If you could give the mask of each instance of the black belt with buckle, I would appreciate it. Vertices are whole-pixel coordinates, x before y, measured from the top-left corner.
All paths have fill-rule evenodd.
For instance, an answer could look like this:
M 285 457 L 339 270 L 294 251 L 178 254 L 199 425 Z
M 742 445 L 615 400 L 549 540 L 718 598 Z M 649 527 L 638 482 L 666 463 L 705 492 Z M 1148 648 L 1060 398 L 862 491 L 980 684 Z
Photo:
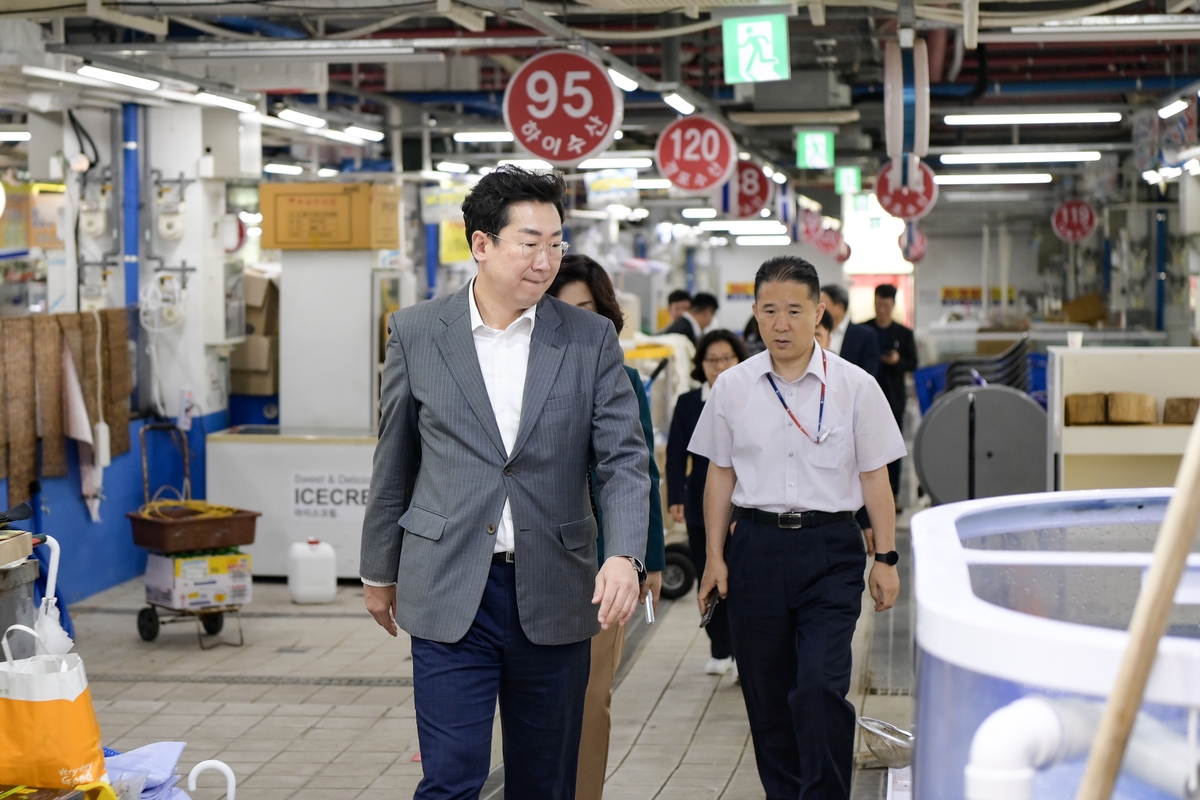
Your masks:
M 494 553 L 492 560 L 493 565 L 515 564 L 513 551 Z
M 849 511 L 837 512 L 808 511 L 798 512 L 772 513 L 750 508 L 742 508 L 739 515 L 743 518 L 750 519 L 758 523 L 785 529 L 794 529 L 811 528 L 852 519 L 855 513 Z

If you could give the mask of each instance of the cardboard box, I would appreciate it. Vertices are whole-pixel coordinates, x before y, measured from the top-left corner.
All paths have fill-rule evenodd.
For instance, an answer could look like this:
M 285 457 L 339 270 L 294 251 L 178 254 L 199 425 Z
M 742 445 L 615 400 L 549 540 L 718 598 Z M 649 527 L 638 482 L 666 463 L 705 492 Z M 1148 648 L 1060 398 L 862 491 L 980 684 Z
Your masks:
M 274 336 L 278 334 L 279 316 L 279 290 L 275 281 L 260 273 L 247 269 L 243 275 L 243 289 L 245 300 L 246 333 L 262 336 Z
M 262 183 L 260 187 L 260 210 L 263 215 L 261 247 L 289 250 L 336 250 L 395 249 L 399 247 L 399 213 L 400 187 L 392 185 L 361 183 Z
M 182 558 L 149 553 L 145 575 L 146 602 L 174 609 L 196 609 L 214 606 L 247 604 L 252 600 L 251 556 L 247 554 L 208 556 Z
M 245 341 L 233 349 L 230 356 L 231 376 L 231 394 L 270 396 L 278 393 L 278 338 L 274 336 L 247 335 Z

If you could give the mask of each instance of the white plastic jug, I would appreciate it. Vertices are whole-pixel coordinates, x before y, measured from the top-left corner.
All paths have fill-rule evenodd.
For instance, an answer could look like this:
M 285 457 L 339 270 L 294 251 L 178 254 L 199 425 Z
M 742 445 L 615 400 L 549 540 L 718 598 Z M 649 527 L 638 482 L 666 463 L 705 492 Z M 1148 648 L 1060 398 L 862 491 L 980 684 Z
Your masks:
M 288 588 L 294 602 L 298 604 L 316 604 L 332 602 L 336 595 L 336 555 L 332 545 L 310 537 L 306 542 L 298 542 L 291 545 L 288 561 Z

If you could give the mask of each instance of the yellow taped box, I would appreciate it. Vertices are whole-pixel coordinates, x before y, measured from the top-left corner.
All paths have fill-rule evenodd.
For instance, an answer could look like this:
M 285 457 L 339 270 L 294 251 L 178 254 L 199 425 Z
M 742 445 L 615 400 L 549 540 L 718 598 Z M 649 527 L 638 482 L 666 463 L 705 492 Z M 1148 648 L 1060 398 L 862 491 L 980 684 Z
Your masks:
M 288 250 L 339 250 L 394 249 L 399 248 L 399 211 L 400 189 L 394 185 L 362 183 L 263 183 L 260 187 L 260 210 L 263 215 L 261 247 Z
M 205 607 L 246 604 L 252 600 L 251 556 L 246 554 L 187 557 L 173 557 L 152 553 L 148 557 L 145 578 L 146 598 L 149 603 L 178 610 L 201 609 Z

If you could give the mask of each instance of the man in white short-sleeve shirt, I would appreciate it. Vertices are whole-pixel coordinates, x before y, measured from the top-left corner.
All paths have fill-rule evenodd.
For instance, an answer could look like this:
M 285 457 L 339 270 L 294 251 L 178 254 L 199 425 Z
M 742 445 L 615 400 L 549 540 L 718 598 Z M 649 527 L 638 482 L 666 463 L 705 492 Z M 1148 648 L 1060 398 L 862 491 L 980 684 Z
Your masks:
M 756 275 L 754 313 L 767 350 L 724 372 L 713 388 L 687 449 L 711 460 L 704 499 L 708 562 L 698 594 L 702 612 L 716 590 L 726 602 L 760 776 L 769 800 L 845 800 L 850 794 L 855 712 L 845 698 L 850 686 L 852 637 L 860 611 L 866 555 L 875 555 L 868 581 L 877 612 L 892 607 L 899 591 L 895 546 L 895 511 L 886 465 L 906 454 L 903 439 L 875 378 L 815 343 L 814 331 L 824 311 L 816 269 L 800 258 L 782 257 L 766 261 Z M 874 526 L 865 544 L 853 512 L 865 504 Z M 737 523 L 726 561 L 725 544 L 731 521 Z

